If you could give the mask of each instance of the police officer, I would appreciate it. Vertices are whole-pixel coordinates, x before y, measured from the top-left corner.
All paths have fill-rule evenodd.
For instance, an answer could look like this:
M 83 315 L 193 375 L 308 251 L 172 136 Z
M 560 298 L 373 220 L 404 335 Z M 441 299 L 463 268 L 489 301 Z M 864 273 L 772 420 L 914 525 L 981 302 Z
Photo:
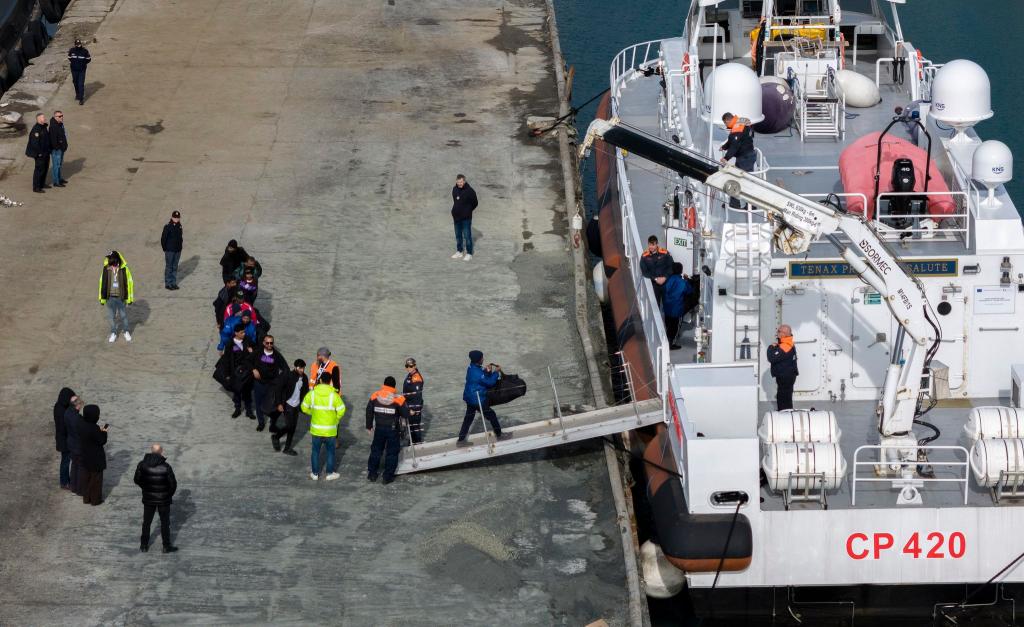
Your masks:
M 45 114 L 39 113 L 36 117 L 36 122 L 30 131 L 25 155 L 34 159 L 33 186 L 33 192 L 43 193 L 44 188 L 50 188 L 45 181 L 51 154 L 51 140 Z
M 783 324 L 777 328 L 777 341 L 767 348 L 767 358 L 771 366 L 771 375 L 776 379 L 777 387 L 777 410 L 793 409 L 792 397 L 796 378 L 799 376 L 797 360 L 797 355 L 790 325 Z
M 385 456 L 383 480 L 384 485 L 393 482 L 398 462 L 400 445 L 398 426 L 401 419 L 408 420 L 409 416 L 404 397 L 397 394 L 395 389 L 396 383 L 395 377 L 387 376 L 382 387 L 371 395 L 366 408 L 366 429 L 373 437 L 368 463 L 368 472 L 367 479 L 372 482 L 378 479 L 381 456 Z
M 405 362 L 405 367 L 407 374 L 403 384 L 403 391 L 409 415 L 408 421 L 411 440 L 413 444 L 422 444 L 422 419 L 424 379 L 418 370 L 416 360 L 410 356 Z
M 83 46 L 83 42 L 80 38 L 76 38 L 73 46 L 68 52 L 68 57 L 76 95 L 76 100 L 78 100 L 80 105 L 84 104 L 86 67 L 91 61 L 91 56 L 88 50 Z
M 657 301 L 660 306 L 663 297 L 665 284 L 672 273 L 673 259 L 666 249 L 660 247 L 658 237 L 652 234 L 648 239 L 648 246 L 641 258 L 641 267 L 642 275 L 646 278 L 651 279 Z

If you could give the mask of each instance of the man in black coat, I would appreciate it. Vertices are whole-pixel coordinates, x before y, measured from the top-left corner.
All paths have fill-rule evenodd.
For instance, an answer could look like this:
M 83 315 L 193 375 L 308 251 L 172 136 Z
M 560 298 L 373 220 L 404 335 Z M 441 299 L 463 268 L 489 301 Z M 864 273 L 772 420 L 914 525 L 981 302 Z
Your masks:
M 81 444 L 79 433 L 84 423 L 81 413 L 85 404 L 83 398 L 74 395 L 63 415 L 67 449 L 71 458 L 69 476 L 69 488 L 74 495 L 82 496 L 82 483 L 81 478 L 82 461 L 81 457 L 82 453 Z
M 70 490 L 70 468 L 71 456 L 67 442 L 67 430 L 64 419 L 65 413 L 77 397 L 72 389 L 65 387 L 60 390 L 58 398 L 54 406 L 53 413 L 55 428 L 55 440 L 56 450 L 61 453 L 61 457 L 59 469 L 59 484 L 61 489 Z
M 453 259 L 471 260 L 473 253 L 472 228 L 472 215 L 478 204 L 476 192 L 467 182 L 465 175 L 458 174 L 452 192 L 453 203 L 451 213 L 454 223 L 457 251 L 452 255 Z
M 68 144 L 66 130 L 64 124 L 64 116 L 63 112 L 58 110 L 54 112 L 49 124 L 50 143 L 51 147 L 52 173 L 52 178 L 53 186 L 58 187 L 63 187 L 68 183 L 62 176 L 62 166 L 65 154 L 68 148 Z
M 272 335 L 266 334 L 261 341 L 262 349 L 255 352 L 252 357 L 253 369 L 253 398 L 256 411 L 257 423 L 257 431 L 263 431 L 266 423 L 266 415 L 273 412 L 277 405 L 274 401 L 273 393 L 278 377 L 285 375 L 289 370 L 285 358 L 275 347 L 275 340 Z
M 33 192 L 44 194 L 43 190 L 50 187 L 45 181 L 46 175 L 49 168 L 49 162 L 51 154 L 51 142 L 45 114 L 39 113 L 36 117 L 36 123 L 30 131 L 26 151 L 27 156 L 34 159 L 35 164 L 33 175 Z
M 296 359 L 293 365 L 293 369 L 278 378 L 274 393 L 277 411 L 284 415 L 284 425 L 276 430 L 272 427 L 272 444 L 275 451 L 281 450 L 280 440 L 283 435 L 286 439 L 283 453 L 296 457 L 297 453 L 292 448 L 292 442 L 296 427 L 301 403 L 309 389 L 309 380 L 305 372 L 306 362 L 301 359 Z
M 174 210 L 168 223 L 164 225 L 161 237 L 161 247 L 165 254 L 165 289 L 172 290 L 179 289 L 177 283 L 177 270 L 183 245 L 183 229 L 181 223 L 181 216 L 179 210 Z
M 154 513 L 159 513 L 164 554 L 177 551 L 178 547 L 171 545 L 170 532 L 170 508 L 177 484 L 172 468 L 167 462 L 161 444 L 153 444 L 150 451 L 137 466 L 133 481 L 142 489 L 142 499 L 144 506 L 144 515 L 140 546 L 140 551 L 147 552 L 149 547 L 150 529 Z
M 80 105 L 84 104 L 85 86 L 85 78 L 87 65 L 91 62 L 91 56 L 88 50 L 84 47 L 83 42 L 80 38 L 76 38 L 73 46 L 68 53 L 68 58 L 77 100 L 78 100 Z

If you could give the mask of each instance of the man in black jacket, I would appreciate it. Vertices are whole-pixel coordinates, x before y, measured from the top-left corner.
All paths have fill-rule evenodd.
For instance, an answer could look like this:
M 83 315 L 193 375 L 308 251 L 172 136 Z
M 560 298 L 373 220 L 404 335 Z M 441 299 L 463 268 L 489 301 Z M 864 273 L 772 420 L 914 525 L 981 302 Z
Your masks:
M 272 444 L 275 451 L 281 451 L 280 440 L 282 436 L 286 437 L 283 453 L 294 456 L 298 453 L 292 449 L 292 442 L 296 427 L 301 403 L 309 389 L 309 380 L 305 372 L 306 362 L 301 359 L 296 359 L 293 365 L 293 369 L 284 375 L 279 377 L 274 392 L 277 404 L 277 409 L 284 417 L 284 426 L 277 429 L 272 438 Z
M 465 175 L 458 173 L 455 185 L 452 190 L 453 205 L 451 210 L 455 231 L 457 252 L 452 255 L 453 259 L 471 260 L 473 253 L 472 228 L 472 215 L 478 204 L 476 192 L 467 182 Z
M 76 100 L 78 100 L 80 105 L 84 104 L 86 67 L 91 61 L 91 56 L 88 50 L 84 46 L 81 38 L 76 38 L 73 46 L 68 53 L 68 57 L 76 95 Z
M 64 187 L 67 182 L 62 176 L 62 166 L 65 153 L 68 149 L 68 145 L 66 131 L 64 125 L 64 116 L 63 112 L 58 110 L 54 112 L 49 124 L 50 145 L 51 149 L 52 169 L 52 178 L 53 186 L 58 187 Z
M 401 420 L 408 420 L 408 410 L 405 404 L 405 398 L 395 392 L 396 380 L 389 376 L 384 379 L 383 386 L 371 395 L 366 407 L 365 416 L 365 425 L 367 430 L 373 437 L 368 463 L 368 472 L 367 479 L 372 482 L 378 480 L 381 457 L 384 456 L 383 484 L 389 484 L 394 480 L 399 457 L 400 442 L 398 428 Z
M 45 181 L 51 153 L 51 142 L 45 114 L 39 113 L 36 117 L 36 123 L 30 131 L 25 155 L 34 159 L 33 186 L 33 192 L 44 194 L 43 190 L 50 187 Z
M 161 247 L 165 254 L 165 289 L 172 290 L 179 289 L 176 281 L 177 269 L 181 254 L 183 241 L 183 229 L 180 220 L 181 216 L 179 210 L 174 210 L 168 223 L 164 225 L 161 237 Z
M 409 415 L 408 421 L 411 443 L 416 444 L 422 443 L 422 420 L 424 380 L 418 369 L 415 358 L 410 357 L 405 360 L 405 367 L 407 375 L 403 383 L 403 396 L 405 397 Z
M 238 281 L 232 277 L 228 277 L 224 279 L 224 287 L 219 291 L 215 300 L 212 304 L 215 311 L 215 322 L 218 330 L 222 329 L 225 318 L 225 311 L 228 305 L 232 302 L 234 295 L 238 288 Z
M 57 402 L 55 403 L 53 412 L 55 428 L 55 440 L 56 450 L 61 453 L 61 457 L 59 469 L 59 484 L 61 489 L 70 490 L 70 469 L 71 455 L 67 442 L 67 430 L 64 418 L 64 414 L 77 398 L 72 389 L 65 387 L 60 390 Z
M 140 551 L 147 552 L 149 547 L 150 529 L 154 513 L 159 513 L 164 554 L 177 551 L 178 547 L 171 545 L 170 532 L 170 508 L 177 484 L 172 468 L 167 462 L 161 445 L 153 444 L 150 451 L 138 465 L 133 480 L 142 490 L 142 499 L 144 506 L 144 515 L 140 547 Z
M 777 342 L 768 347 L 766 356 L 771 366 L 771 375 L 776 379 L 777 387 L 777 411 L 793 409 L 792 397 L 796 379 L 799 375 L 797 355 L 790 325 L 783 324 L 777 328 Z
M 256 406 L 257 431 L 263 431 L 265 427 L 266 413 L 264 405 L 267 399 L 268 393 L 272 394 L 277 378 L 287 373 L 289 369 L 286 361 L 282 354 L 274 347 L 274 336 L 267 334 L 262 338 L 262 350 L 257 351 L 253 357 L 253 399 Z M 272 408 L 274 398 L 270 398 Z

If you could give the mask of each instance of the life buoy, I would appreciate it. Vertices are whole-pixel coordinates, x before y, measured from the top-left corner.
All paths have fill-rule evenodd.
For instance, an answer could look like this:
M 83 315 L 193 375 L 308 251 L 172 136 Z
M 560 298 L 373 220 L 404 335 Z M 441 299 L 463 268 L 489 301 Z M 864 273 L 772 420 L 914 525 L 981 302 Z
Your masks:
M 924 78 L 923 67 L 924 60 L 921 52 L 918 48 L 916 51 L 918 71 L 918 80 L 922 82 Z
M 684 74 L 685 86 L 688 91 L 691 87 L 691 64 L 689 52 L 685 52 L 683 57 L 682 64 L 682 70 Z
M 696 221 L 696 208 L 692 205 L 684 208 L 684 222 L 686 226 L 685 228 L 691 231 L 695 231 L 697 222 Z

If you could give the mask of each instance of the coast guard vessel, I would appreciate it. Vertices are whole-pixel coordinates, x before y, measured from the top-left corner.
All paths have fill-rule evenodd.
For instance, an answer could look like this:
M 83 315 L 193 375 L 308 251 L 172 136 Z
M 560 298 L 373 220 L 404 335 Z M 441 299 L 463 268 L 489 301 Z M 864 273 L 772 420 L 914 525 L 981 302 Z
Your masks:
M 596 158 L 599 213 L 590 233 L 601 260 L 594 281 L 610 308 L 633 399 L 661 401 L 663 422 L 640 431 L 657 559 L 644 569 L 651 595 L 672 596 L 685 581 L 699 611 L 716 615 L 805 613 L 821 599 L 846 616 L 878 611 L 956 617 L 983 603 L 1013 608 L 1013 592 L 1024 576 L 1017 559 L 1024 551 L 1024 398 L 1024 232 L 1017 209 L 1003 186 L 1012 176 L 1012 155 L 1002 142 L 981 140 L 972 126 L 992 116 L 989 77 L 970 59 L 935 64 L 902 35 L 897 0 L 692 0 L 681 37 L 632 45 L 613 59 L 611 89 L 581 148 Z M 700 300 L 676 338 L 669 338 L 654 291 L 639 264 L 649 235 L 656 235 L 689 276 L 700 275 Z M 774 411 L 775 386 L 765 354 L 779 324 L 792 326 L 799 366 L 792 411 Z M 725 112 L 747 119 L 755 131 L 756 163 L 750 172 L 721 163 Z

